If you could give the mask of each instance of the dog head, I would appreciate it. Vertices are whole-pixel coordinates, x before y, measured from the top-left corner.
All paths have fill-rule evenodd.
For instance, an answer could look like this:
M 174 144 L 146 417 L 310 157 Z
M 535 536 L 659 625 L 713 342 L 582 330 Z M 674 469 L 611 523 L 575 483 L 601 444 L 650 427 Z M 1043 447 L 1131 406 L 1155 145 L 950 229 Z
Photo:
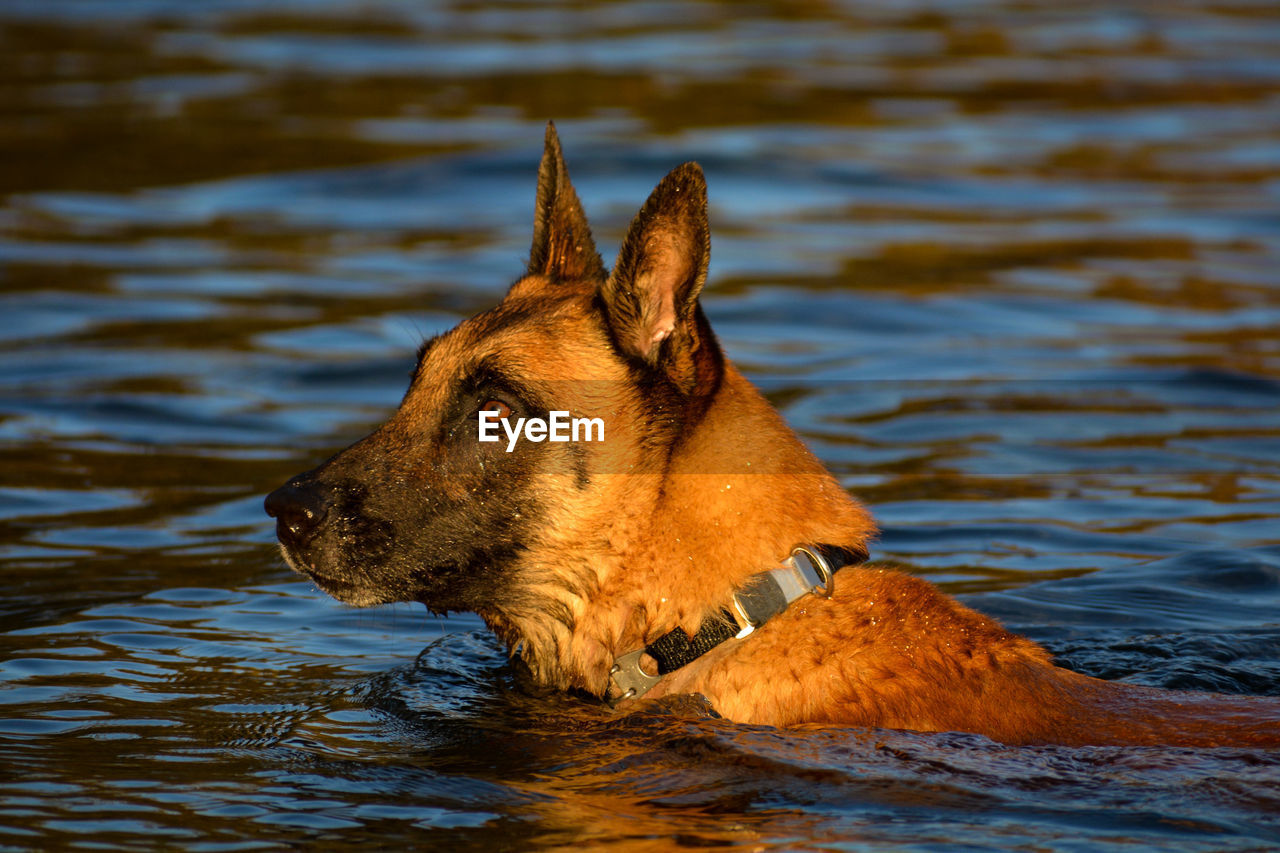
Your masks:
M 696 301 L 706 276 L 709 251 L 705 182 L 694 162 L 676 168 L 658 185 L 631 224 L 611 275 L 604 268 L 564 162 L 554 127 L 549 124 L 537 185 L 534 233 L 528 268 L 499 305 L 424 343 L 407 393 L 393 417 L 367 437 L 271 493 L 265 501 L 287 562 L 337 599 L 356 605 L 418 600 L 434 611 L 470 610 L 500 622 L 503 614 L 536 607 L 564 610 L 564 596 L 557 591 L 595 583 L 590 552 L 611 548 L 618 526 L 607 520 L 645 512 L 633 477 L 627 486 L 607 474 L 624 472 L 655 481 L 672 446 L 701 417 L 723 374 L 723 356 Z M 505 427 L 496 441 L 480 441 L 480 412 L 488 410 L 495 425 L 562 414 L 603 424 L 603 442 L 511 441 Z

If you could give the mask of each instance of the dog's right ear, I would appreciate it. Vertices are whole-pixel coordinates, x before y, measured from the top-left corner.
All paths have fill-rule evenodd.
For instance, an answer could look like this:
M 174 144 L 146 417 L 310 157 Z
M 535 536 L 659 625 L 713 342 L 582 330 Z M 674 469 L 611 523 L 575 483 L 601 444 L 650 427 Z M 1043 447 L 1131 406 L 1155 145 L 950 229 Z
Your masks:
M 603 263 L 596 249 L 581 204 L 571 183 L 553 122 L 549 121 L 546 128 L 544 150 L 539 170 L 533 238 L 527 274 L 544 275 L 554 280 L 603 280 L 606 275 Z

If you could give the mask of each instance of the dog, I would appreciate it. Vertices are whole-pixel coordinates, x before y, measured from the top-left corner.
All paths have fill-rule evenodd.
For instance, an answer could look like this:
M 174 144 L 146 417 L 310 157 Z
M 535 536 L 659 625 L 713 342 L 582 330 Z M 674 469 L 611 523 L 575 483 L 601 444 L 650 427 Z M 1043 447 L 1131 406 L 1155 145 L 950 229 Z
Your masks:
M 416 600 L 434 612 L 474 611 L 524 664 L 537 686 L 598 696 L 622 711 L 665 696 L 699 694 L 730 721 L 778 726 L 813 724 L 977 733 L 1007 744 L 1280 745 L 1280 700 L 1169 691 L 1098 680 L 1055 666 L 1048 652 L 910 575 L 863 564 L 876 530 L 871 514 L 845 491 L 724 354 L 699 303 L 710 259 L 706 185 L 697 163 L 681 164 L 658 184 L 629 227 L 612 270 L 605 269 L 568 173 L 553 123 L 548 125 L 538 179 L 529 266 L 498 305 L 425 342 L 399 410 L 375 432 L 271 493 L 265 502 L 287 563 L 333 597 L 356 606 Z M 576 440 L 556 439 L 557 415 L 563 439 L 571 422 L 588 427 Z

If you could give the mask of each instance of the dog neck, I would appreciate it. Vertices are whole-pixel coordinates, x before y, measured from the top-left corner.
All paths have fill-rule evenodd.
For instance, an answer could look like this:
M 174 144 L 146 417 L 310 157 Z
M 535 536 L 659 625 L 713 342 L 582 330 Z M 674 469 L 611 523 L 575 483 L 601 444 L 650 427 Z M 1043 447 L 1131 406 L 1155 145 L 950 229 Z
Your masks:
M 665 543 L 661 550 L 694 557 L 693 579 L 721 586 L 705 599 L 721 601 L 750 576 L 788 556 L 793 546 L 802 542 L 820 542 L 864 551 L 876 528 L 869 512 L 852 498 L 801 441 L 772 406 L 732 365 L 727 365 L 717 397 L 696 429 L 675 449 L 647 540 Z
M 613 704 L 643 696 L 667 675 L 688 666 L 712 650 L 731 640 L 745 640 L 758 628 L 786 610 L 792 603 L 810 595 L 831 599 L 835 588 L 835 574 L 840 568 L 865 561 L 866 553 L 817 544 L 806 544 L 793 548 L 790 556 L 778 567 L 752 576 L 747 586 L 733 595 L 731 609 L 722 611 L 720 620 L 707 620 L 694 636 L 677 627 L 647 646 L 617 657 L 611 668 L 609 701 Z M 647 662 L 651 664 L 648 671 L 643 664 Z
M 544 549 L 556 566 L 529 565 L 524 571 L 545 578 L 546 600 L 521 613 L 483 614 L 489 624 L 514 650 L 517 646 L 537 681 L 560 688 L 574 687 L 603 697 L 615 657 L 646 645 L 678 627 L 693 637 L 708 620 L 716 620 L 753 576 L 777 566 L 798 543 L 823 543 L 864 553 L 875 530 L 870 514 L 844 491 L 762 396 L 729 364 L 719 389 L 697 425 L 671 450 L 665 475 L 637 478 L 618 474 L 599 516 L 582 518 L 574 531 L 563 531 L 554 546 Z M 566 581 L 566 554 L 574 561 L 573 578 Z

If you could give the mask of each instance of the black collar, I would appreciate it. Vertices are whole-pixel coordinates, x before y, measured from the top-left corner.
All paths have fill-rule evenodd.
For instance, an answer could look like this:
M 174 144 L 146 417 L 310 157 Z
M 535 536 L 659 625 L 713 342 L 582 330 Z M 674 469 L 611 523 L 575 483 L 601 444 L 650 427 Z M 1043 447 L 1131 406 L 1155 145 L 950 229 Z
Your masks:
M 743 589 L 734 594 L 730 608 L 723 610 L 721 619 L 708 619 L 692 638 L 681 628 L 677 628 L 642 649 L 619 656 L 614 662 L 610 674 L 612 704 L 642 696 L 667 674 L 686 665 L 727 640 L 744 638 L 784 610 L 795 600 L 812 593 L 829 598 L 833 592 L 835 572 L 846 566 L 864 562 L 868 557 L 865 550 L 826 545 L 798 545 L 780 567 L 753 575 Z M 658 676 L 649 675 L 640 666 L 641 657 L 647 654 L 658 663 Z

